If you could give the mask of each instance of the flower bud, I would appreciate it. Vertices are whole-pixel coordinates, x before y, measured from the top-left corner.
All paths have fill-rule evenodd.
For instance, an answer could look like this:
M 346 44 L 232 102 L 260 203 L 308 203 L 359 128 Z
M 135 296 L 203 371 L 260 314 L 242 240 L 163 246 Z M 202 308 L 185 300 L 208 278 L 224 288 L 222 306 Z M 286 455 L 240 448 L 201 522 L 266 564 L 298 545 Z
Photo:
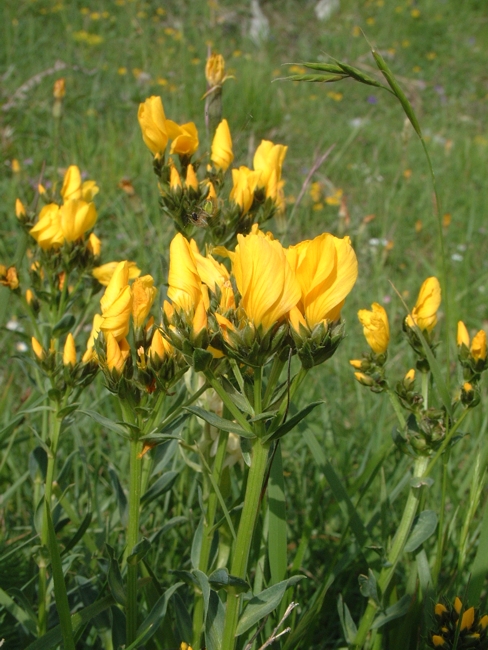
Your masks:
M 133 299 L 132 306 L 132 315 L 135 329 L 143 326 L 145 320 L 148 315 L 158 290 L 154 287 L 154 281 L 151 275 L 147 275 L 136 279 L 132 286 L 132 295 Z
M 178 171 L 174 165 L 171 166 L 170 175 L 170 189 L 174 192 L 176 192 L 182 188 L 182 184 L 180 176 L 178 172 Z
M 63 352 L 63 364 L 66 366 L 72 366 L 72 367 L 76 365 L 76 348 L 74 338 L 71 332 L 70 332 L 67 337 L 64 347 Z
M 187 169 L 186 180 L 186 184 L 187 188 L 192 188 L 194 191 L 198 191 L 199 187 L 198 180 L 196 175 L 192 164 L 189 164 Z
M 210 88 L 220 85 L 225 81 L 225 60 L 221 54 L 211 54 L 206 63 L 205 72 L 207 83 Z
M 480 360 L 485 362 L 487 355 L 487 339 L 486 334 L 484 330 L 480 330 L 474 337 L 471 344 L 470 351 L 471 355 L 475 362 Z
M 44 349 L 37 339 L 34 337 L 32 337 L 31 342 L 34 353 L 38 360 L 42 361 L 46 358 L 46 353 Z
M 138 119 L 141 129 L 144 142 L 153 154 L 163 154 L 166 148 L 169 138 L 166 125 L 166 120 L 162 102 L 160 96 L 152 96 L 139 105 L 138 115 Z
M 416 373 L 415 369 L 411 368 L 406 374 L 404 378 L 404 383 L 407 384 L 412 384 L 415 380 Z
M 232 141 L 229 126 L 227 120 L 223 119 L 216 129 L 211 148 L 211 160 L 216 168 L 221 170 L 224 172 L 228 169 L 234 158 L 232 146 Z
M 357 311 L 359 320 L 363 326 L 363 333 L 369 345 L 376 354 L 384 354 L 388 347 L 390 335 L 389 324 L 387 314 L 384 308 L 379 303 L 373 303 L 371 312 L 365 309 Z
M 125 365 L 130 353 L 130 346 L 125 338 L 118 342 L 110 331 L 106 335 L 106 361 L 108 370 L 111 372 L 115 371 L 118 376 L 122 375 Z
M 374 386 L 375 383 L 373 379 L 367 375 L 361 372 L 355 372 L 354 375 L 357 381 L 363 385 L 369 387 Z
M 361 369 L 363 361 L 359 360 L 353 359 L 355 360 L 350 360 L 349 362 L 352 367 L 358 370 Z
M 457 345 L 460 346 L 465 345 L 468 349 L 470 344 L 470 339 L 468 331 L 463 321 L 459 321 L 457 327 Z
M 65 83 L 65 79 L 64 78 L 60 78 L 56 80 L 55 81 L 53 87 L 53 97 L 56 99 L 63 99 L 66 93 Z
M 437 322 L 437 312 L 441 303 L 441 289 L 440 284 L 437 278 L 433 276 L 425 280 L 420 289 L 416 304 L 412 311 L 411 315 L 409 314 L 406 319 L 406 323 L 408 327 L 413 328 L 416 324 L 421 331 L 431 332 Z
M 23 220 L 26 216 L 26 211 L 25 207 L 19 198 L 16 199 L 15 208 L 15 212 L 16 216 L 19 220 Z
M 9 288 L 10 290 L 15 291 L 19 286 L 19 280 L 16 268 L 15 266 L 5 267 L 4 265 L 0 265 L 0 284 Z
M 91 252 L 94 257 L 99 257 L 101 252 L 101 241 L 94 233 L 90 233 L 87 244 L 87 249 Z

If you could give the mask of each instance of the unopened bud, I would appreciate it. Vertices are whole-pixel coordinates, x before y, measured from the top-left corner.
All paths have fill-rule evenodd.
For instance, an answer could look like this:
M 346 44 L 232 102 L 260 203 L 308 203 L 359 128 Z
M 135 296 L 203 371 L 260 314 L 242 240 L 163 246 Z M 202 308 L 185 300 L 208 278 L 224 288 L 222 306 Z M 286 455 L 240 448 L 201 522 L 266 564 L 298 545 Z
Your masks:
M 54 82 L 53 89 L 53 95 L 55 99 L 60 99 L 64 98 L 65 94 L 66 94 L 65 79 L 63 78 L 59 78 Z
M 46 353 L 44 349 L 37 339 L 34 337 L 32 337 L 31 342 L 33 351 L 37 358 L 41 361 L 45 359 L 46 355 Z
M 362 365 L 362 361 L 357 359 L 354 359 L 349 361 L 350 365 L 354 368 L 358 370 L 361 369 Z
M 20 220 L 24 220 L 22 219 L 26 217 L 26 211 L 25 207 L 19 198 L 16 199 L 15 207 L 15 211 L 16 217 Z
M 369 387 L 374 386 L 375 383 L 373 379 L 367 375 L 361 372 L 355 372 L 354 375 L 357 381 L 363 385 Z
M 63 354 L 63 364 L 66 366 L 72 366 L 76 365 L 76 348 L 74 338 L 71 332 L 70 332 L 67 337 L 64 347 Z

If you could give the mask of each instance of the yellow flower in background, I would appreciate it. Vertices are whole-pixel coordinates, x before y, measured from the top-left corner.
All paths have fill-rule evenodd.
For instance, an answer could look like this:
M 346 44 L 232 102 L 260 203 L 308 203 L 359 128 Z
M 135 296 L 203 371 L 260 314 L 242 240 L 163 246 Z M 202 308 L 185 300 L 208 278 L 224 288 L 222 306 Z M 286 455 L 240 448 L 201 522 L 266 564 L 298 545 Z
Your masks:
M 182 188 L 182 184 L 180 176 L 178 172 L 178 171 L 174 165 L 171 165 L 170 174 L 170 187 L 172 191 L 175 191 Z
M 373 303 L 371 311 L 364 309 L 358 311 L 358 317 L 360 322 L 363 326 L 363 333 L 369 345 L 376 354 L 381 354 L 385 353 L 388 347 L 390 337 L 390 333 L 388 317 L 385 308 L 378 303 Z
M 98 281 L 101 285 L 107 286 L 109 283 L 119 263 L 116 261 L 112 261 L 93 269 L 92 274 Z M 137 267 L 136 262 L 128 261 L 129 275 L 129 280 L 132 280 L 140 276 L 141 270 Z
M 464 344 L 469 349 L 470 341 L 470 337 L 467 329 L 463 321 L 459 321 L 457 327 L 457 345 L 460 346 Z
M 202 291 L 202 282 L 197 270 L 190 244 L 179 232 L 173 239 L 170 245 L 170 258 L 168 280 L 169 287 L 168 292 L 168 296 L 174 304 L 181 310 L 188 313 L 193 313 L 203 296 Z
M 242 166 L 237 169 L 232 169 L 233 187 L 230 193 L 229 198 L 241 207 L 242 215 L 245 215 L 251 207 L 254 199 L 254 192 L 257 186 L 259 173 L 251 170 L 245 166 Z
M 154 284 L 154 280 L 151 275 L 146 275 L 136 279 L 132 286 L 132 294 L 133 298 L 132 307 L 132 312 L 134 327 L 138 328 L 142 327 L 148 315 L 157 293 L 157 288 L 153 286 Z
M 16 290 L 19 286 L 19 280 L 16 267 L 15 266 L 11 266 L 7 268 L 5 265 L 0 265 L 0 284 L 7 287 L 12 290 Z
M 131 289 L 128 283 L 129 279 L 129 266 L 127 261 L 123 261 L 118 263 L 113 275 L 100 301 L 103 319 L 100 325 L 101 330 L 106 336 L 109 332 L 119 341 L 127 335 L 129 330 L 129 320 L 131 315 L 133 299 Z
M 166 119 L 161 98 L 158 96 L 151 96 L 139 105 L 138 115 L 138 119 L 141 129 L 144 142 L 153 154 L 163 154 L 166 148 L 169 138 L 166 126 Z
M 101 241 L 94 233 L 90 233 L 87 244 L 87 248 L 95 257 L 99 257 L 101 253 Z
M 259 173 L 258 183 L 257 186 L 265 189 L 266 197 L 276 198 L 277 194 L 277 189 L 281 181 L 282 167 L 288 147 L 265 140 L 262 140 L 255 153 L 253 161 L 254 170 Z
M 26 216 L 26 211 L 25 207 L 21 201 L 21 200 L 17 198 L 15 204 L 15 213 L 17 218 L 20 219 Z
M 286 257 L 285 252 L 280 242 L 259 234 L 252 233 L 247 236 L 238 235 L 238 241 L 232 261 L 232 269 L 241 298 L 240 306 L 256 328 L 262 326 L 265 332 L 284 318 L 300 299 L 300 286 Z
M 433 276 L 425 280 L 420 289 L 416 304 L 412 310 L 412 314 L 407 316 L 406 321 L 407 325 L 412 328 L 415 324 L 423 331 L 425 330 L 429 332 L 434 328 L 437 322 L 437 312 L 441 302 L 441 288 L 438 279 Z
M 352 289 L 357 279 L 358 269 L 357 259 L 349 237 L 337 238 L 328 233 L 324 233 L 313 240 L 307 240 L 286 249 L 286 255 L 291 267 L 296 275 L 301 291 L 301 297 L 297 307 L 290 312 L 290 321 L 295 330 L 299 332 L 299 324 L 306 325 L 311 329 L 321 322 L 326 321 L 332 322 L 338 319 L 346 297 Z
M 169 137 L 172 141 L 170 153 L 185 156 L 190 156 L 194 154 L 198 148 L 199 144 L 198 133 L 196 126 L 193 122 L 186 123 L 180 126 L 171 120 L 166 120 L 166 128 Z
M 57 204 L 52 203 L 43 207 L 39 215 L 38 221 L 29 232 L 43 250 L 58 247 L 62 245 L 64 241 L 64 237 L 61 228 L 59 209 Z
M 486 360 L 487 354 L 487 339 L 486 334 L 484 330 L 480 330 L 474 337 L 471 344 L 470 351 L 471 355 L 475 361 L 482 361 Z
M 65 97 L 66 91 L 65 79 L 64 78 L 60 78 L 56 80 L 55 81 L 53 87 L 53 97 L 56 99 L 62 99 Z
M 38 359 L 42 361 L 45 357 L 46 353 L 44 349 L 37 339 L 33 336 L 31 339 L 32 348 L 35 355 Z
M 118 341 L 110 331 L 106 335 L 106 361 L 109 371 L 113 371 L 115 370 L 118 375 L 122 375 L 125 364 L 130 353 L 130 347 L 126 339 L 124 337 L 122 340 Z
M 71 199 L 82 199 L 85 201 L 91 201 L 99 191 L 99 189 L 95 181 L 91 180 L 83 182 L 79 168 L 75 165 L 71 165 L 65 173 L 62 187 L 60 193 L 65 202 Z
M 104 318 L 99 314 L 95 314 L 93 320 L 92 324 L 92 328 L 87 344 L 86 350 L 82 358 L 82 363 L 87 363 L 94 358 L 94 343 L 100 331 L 100 327 Z
M 198 191 L 199 185 L 198 180 L 196 175 L 192 164 L 189 164 L 187 168 L 186 181 L 185 180 L 187 188 L 192 188 L 193 190 Z
M 222 85 L 226 78 L 225 73 L 225 60 L 221 54 L 212 53 L 207 60 L 205 70 L 205 74 L 208 86 L 211 88 L 217 86 Z
M 64 347 L 63 352 L 63 364 L 66 366 L 72 366 L 76 365 L 76 347 L 75 343 L 74 338 L 71 332 L 70 332 L 67 337 Z
M 97 219 L 97 214 L 94 202 L 88 203 L 82 200 L 76 199 L 69 199 L 59 208 L 59 215 L 61 228 L 65 241 L 72 242 L 82 237 L 85 232 L 93 227 Z
M 215 167 L 225 172 L 228 168 L 234 159 L 231 134 L 227 120 L 223 119 L 218 126 L 214 135 L 211 148 L 211 160 Z

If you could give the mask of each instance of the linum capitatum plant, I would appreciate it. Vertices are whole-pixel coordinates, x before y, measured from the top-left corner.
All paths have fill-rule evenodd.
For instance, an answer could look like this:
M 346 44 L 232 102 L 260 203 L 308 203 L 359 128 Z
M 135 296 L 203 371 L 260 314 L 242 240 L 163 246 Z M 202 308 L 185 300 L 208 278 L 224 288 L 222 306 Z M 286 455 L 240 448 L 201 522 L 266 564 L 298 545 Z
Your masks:
M 30 543 L 38 569 L 27 595 L 0 591 L 1 603 L 18 622 L 19 635 L 28 649 L 82 647 L 169 650 L 258 650 L 274 644 L 287 650 L 303 646 L 311 621 L 325 628 L 320 616 L 327 590 L 350 558 L 344 552 L 347 530 L 310 602 L 293 603 L 304 555 L 288 566 L 281 443 L 322 401 L 295 406 L 306 377 L 333 355 L 346 334 L 340 313 L 359 273 L 351 238 L 325 233 L 287 247 L 261 226 L 273 218 L 283 218 L 285 206 L 282 170 L 288 147 L 264 139 L 254 151 L 252 167 L 234 166 L 230 119 L 222 119 L 222 90 L 227 77 L 223 58 L 212 54 L 207 64 L 206 118 L 208 147 L 202 146 L 196 125 L 167 119 L 161 98 L 152 95 L 139 105 L 138 118 L 144 142 L 152 154 L 162 213 L 173 221 L 176 232 L 170 242 L 167 284 L 156 288 L 154 277 L 128 260 L 102 261 L 103 242 L 95 235 L 97 184 L 83 180 L 77 165 L 68 166 L 59 194 L 40 185 L 28 208 L 18 200 L 15 211 L 25 239 L 25 264 L 0 268 L 0 281 L 11 289 L 29 323 L 33 353 L 24 361 L 26 373 L 36 389 L 17 417 L 40 417 L 40 426 L 33 427 L 34 488 L 31 502 L 37 534 Z M 368 575 L 360 575 L 358 590 L 368 600 L 357 623 L 341 595 L 338 615 L 349 648 L 380 647 L 389 642 L 387 625 L 399 618 L 434 647 L 486 647 L 486 619 L 456 600 L 453 606 L 433 604 L 449 527 L 444 518 L 449 454 L 468 411 L 479 403 L 479 380 L 487 365 L 486 337 L 481 330 L 472 338 L 461 321 L 456 336 L 462 381 L 451 393 L 437 360 L 437 315 L 441 301 L 441 283 L 433 276 L 423 283 L 415 307 L 405 310 L 403 331 L 417 363 L 392 384 L 389 362 L 390 328 L 385 309 L 377 303 L 358 313 L 371 351 L 352 361 L 357 381 L 390 400 L 398 421 L 393 442 L 374 456 L 379 466 L 394 448 L 412 466 L 407 497 L 395 536 L 380 546 L 363 525 L 330 463 L 323 463 L 336 500 L 346 505 L 358 547 L 368 566 Z M 83 435 L 95 446 L 101 442 L 94 428 L 119 436 L 126 472 L 118 474 L 111 465 L 96 473 L 72 432 L 84 416 Z M 485 478 L 474 472 L 472 495 L 459 545 L 458 570 L 463 570 L 468 549 L 468 532 Z M 334 63 L 325 78 L 303 81 L 334 81 L 348 76 L 367 84 L 382 85 L 345 64 Z M 442 462 L 442 502 L 435 512 L 425 508 L 432 471 Z M 76 455 L 80 453 L 86 492 L 72 499 L 68 478 Z M 377 63 L 421 137 L 414 113 L 380 56 Z M 93 508 L 106 469 L 115 495 Z M 416 566 L 402 583 L 397 571 L 406 553 L 415 553 Z M 165 533 L 184 525 L 190 533 L 179 545 L 166 541 Z M 434 533 L 438 520 L 435 558 L 431 563 L 422 544 Z M 432 610 L 429 622 L 419 625 L 419 607 Z M 306 439 L 319 457 L 323 453 L 312 433 Z M 67 460 L 58 468 L 61 447 Z M 92 513 L 109 510 L 106 520 Z

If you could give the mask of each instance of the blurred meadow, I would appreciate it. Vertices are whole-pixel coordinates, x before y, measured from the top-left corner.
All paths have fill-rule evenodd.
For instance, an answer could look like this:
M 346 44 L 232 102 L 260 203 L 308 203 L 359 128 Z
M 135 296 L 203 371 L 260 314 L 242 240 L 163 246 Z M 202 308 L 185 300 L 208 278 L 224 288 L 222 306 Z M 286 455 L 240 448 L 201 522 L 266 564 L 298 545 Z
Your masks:
M 204 124 L 205 62 L 209 48 L 223 54 L 231 79 L 223 88 L 223 111 L 232 131 L 236 163 L 250 165 L 253 151 L 263 138 L 289 146 L 284 166 L 286 221 L 266 224 L 287 245 L 325 232 L 350 236 L 359 261 L 359 279 L 344 308 L 348 336 L 335 356 L 310 374 L 299 398 L 304 404 L 319 398 L 326 401 L 282 442 L 286 495 L 288 552 L 292 570 L 306 574 L 293 597 L 303 609 L 322 590 L 322 602 L 297 645 L 275 644 L 277 648 L 307 647 L 319 650 L 347 647 L 337 610 L 337 597 L 342 593 L 356 622 L 366 606 L 357 579 L 369 567 L 346 525 L 349 507 L 331 491 L 327 459 L 377 544 L 386 544 L 399 520 L 390 504 L 405 501 L 406 458 L 394 450 L 377 470 L 378 450 L 389 447 L 395 419 L 386 395 L 375 395 L 356 382 L 347 360 L 358 358 L 367 347 L 355 312 L 377 301 L 387 309 L 392 333 L 389 373 L 399 381 L 415 360 L 400 330 L 406 312 L 395 288 L 411 308 L 424 278 L 442 273 L 431 182 L 421 146 L 397 101 L 387 93 L 348 80 L 334 84 L 301 83 L 279 80 L 290 74 L 304 72 L 303 61 L 327 61 L 329 55 L 378 75 L 362 30 L 387 61 L 414 106 L 430 150 L 440 193 L 450 293 L 449 323 L 440 311 L 439 339 L 451 332 L 451 370 L 454 374 L 456 321 L 463 319 L 469 330 L 488 329 L 488 177 L 488 8 L 483 0 L 342 0 L 327 19 L 319 20 L 311 0 L 261 0 L 264 27 L 253 31 L 251 3 L 226 0 L 165 1 L 3 0 L 0 7 L 0 262 L 10 264 L 18 254 L 18 230 L 14 208 L 16 197 L 30 204 L 42 170 L 44 187 L 60 186 L 66 168 L 73 163 L 99 184 L 97 233 L 103 242 L 105 259 L 132 259 L 161 286 L 166 280 L 173 223 L 159 213 L 157 184 L 137 120 L 138 104 L 151 95 L 162 95 L 166 116 L 180 122 L 194 121 L 199 129 L 202 153 L 210 148 Z M 0 550 L 0 587 L 26 604 L 34 587 L 33 533 L 35 459 L 29 456 L 35 447 L 36 413 L 11 426 L 12 416 L 33 394 L 23 357 L 30 349 L 15 302 L 8 289 L 0 286 Z M 466 559 L 459 565 L 459 543 L 477 459 L 481 476 L 488 464 L 488 395 L 482 383 L 481 407 L 471 412 L 462 428 L 466 436 L 454 447 L 447 469 L 447 511 L 451 517 L 438 585 L 429 602 L 464 594 L 478 546 L 486 500 L 486 489 L 469 525 Z M 75 510 L 90 500 L 95 514 L 91 525 L 95 547 L 102 549 L 107 531 L 120 525 L 110 467 L 124 478 L 129 460 L 118 437 L 79 413 L 68 432 L 78 451 L 62 489 Z M 189 563 L 191 538 L 198 521 L 199 498 L 191 468 L 184 465 L 173 488 L 158 505 L 170 517 L 185 516 L 185 522 L 165 532 L 156 554 L 161 573 Z M 0 636 L 9 648 L 25 648 L 27 639 L 0 598 Z M 107 417 L 113 412 L 113 402 L 99 375 L 87 394 Z M 67 88 L 59 128 L 52 116 L 52 83 L 63 76 Z M 70 565 L 90 603 L 88 580 L 84 581 L 82 552 Z M 442 486 L 437 467 L 427 499 L 434 509 Z M 106 648 L 89 628 L 80 647 Z M 330 154 L 309 179 L 299 204 L 295 203 L 314 164 L 329 148 Z M 319 441 L 321 453 L 310 449 L 303 434 L 309 428 Z M 425 647 L 404 629 L 405 648 Z M 74 448 L 61 442 L 59 468 Z M 385 632 L 383 648 L 400 648 Z M 174 456 L 159 461 L 175 468 L 180 461 Z M 330 573 L 335 552 L 345 560 Z M 161 648 L 176 648 L 182 638 L 174 638 Z M 300 616 L 295 611 L 289 625 L 297 627 Z M 440 364 L 445 368 L 445 350 L 441 345 Z M 142 524 L 151 533 L 151 515 Z M 486 589 L 479 589 L 486 607 Z

